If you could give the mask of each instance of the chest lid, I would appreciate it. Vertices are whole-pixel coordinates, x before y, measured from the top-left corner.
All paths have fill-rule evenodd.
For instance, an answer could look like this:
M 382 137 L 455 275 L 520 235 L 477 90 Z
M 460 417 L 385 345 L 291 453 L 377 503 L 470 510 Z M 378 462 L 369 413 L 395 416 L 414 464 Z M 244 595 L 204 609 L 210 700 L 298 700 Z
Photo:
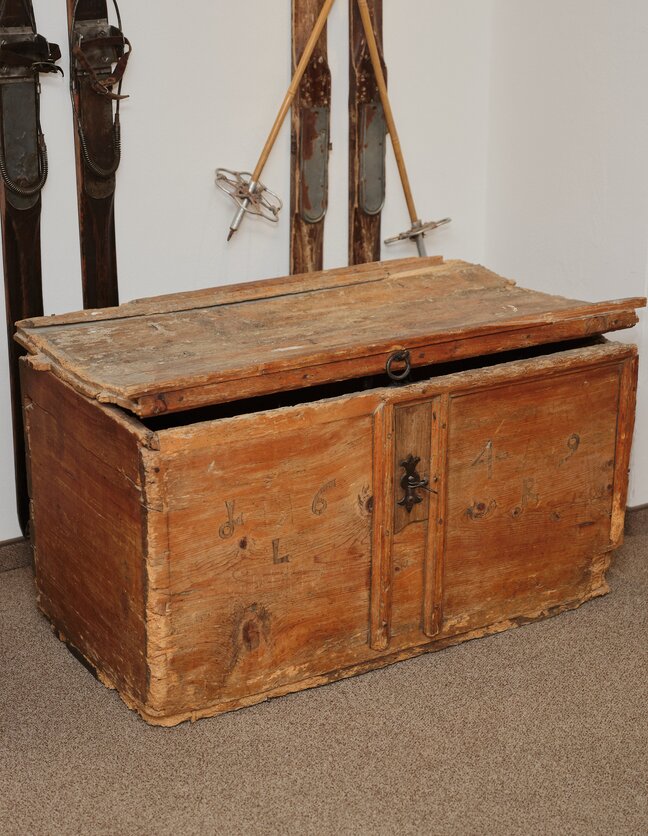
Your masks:
M 32 354 L 41 354 L 54 373 L 84 394 L 101 402 L 116 404 L 142 417 L 385 372 L 386 363 L 395 352 L 407 351 L 413 367 L 597 334 L 633 326 L 637 321 L 635 310 L 647 302 L 641 298 L 595 303 L 586 303 L 524 289 L 481 266 L 436 258 L 417 258 L 343 268 L 330 271 L 144 299 L 111 308 L 20 321 L 15 339 Z

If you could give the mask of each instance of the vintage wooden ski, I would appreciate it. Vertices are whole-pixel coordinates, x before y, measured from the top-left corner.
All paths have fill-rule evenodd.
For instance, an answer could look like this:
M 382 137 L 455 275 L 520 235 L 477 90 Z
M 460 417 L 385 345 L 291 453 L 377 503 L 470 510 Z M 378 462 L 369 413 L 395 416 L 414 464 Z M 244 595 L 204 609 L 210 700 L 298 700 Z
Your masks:
M 0 211 L 2 226 L 4 275 L 14 450 L 14 460 L 18 517 L 22 531 L 26 533 L 29 520 L 29 502 L 26 477 L 24 436 L 18 360 L 23 352 L 13 338 L 16 321 L 43 314 L 40 238 L 41 192 L 47 178 L 48 168 L 47 152 L 40 121 L 40 73 L 61 71 L 54 63 L 60 58 L 59 46 L 49 43 L 37 33 L 31 0 L 4 0 L 0 4 Z
M 113 306 L 119 303 L 114 211 L 116 176 L 121 156 L 120 100 L 127 97 L 121 95 L 122 80 L 130 54 L 130 44 L 123 34 L 118 6 L 113 0 L 118 26 L 110 25 L 107 0 L 67 0 L 70 53 L 70 85 L 75 126 L 78 202 L 84 308 Z
M 283 203 L 279 197 L 259 180 L 287 115 L 298 93 L 301 81 L 306 71 L 326 25 L 327 19 L 335 0 L 323 0 L 320 12 L 310 34 L 283 100 L 255 167 L 252 172 L 218 168 L 216 172 L 216 185 L 233 200 L 237 208 L 230 224 L 227 240 L 230 241 L 240 227 L 246 214 L 251 214 L 266 218 L 272 222 L 277 222 Z
M 385 198 L 385 156 L 387 129 L 384 112 L 358 5 L 355 0 L 349 2 L 349 34 L 350 40 L 349 73 L 349 265 L 381 260 L 381 213 Z M 382 50 L 383 0 L 368 0 L 377 42 L 381 51 L 381 62 L 386 75 Z
M 407 207 L 411 225 L 406 231 L 386 240 L 386 245 L 401 240 L 409 240 L 416 244 L 419 256 L 426 257 L 426 249 L 424 238 L 426 233 L 442 225 L 450 222 L 450 218 L 424 223 L 419 216 L 416 208 L 399 136 L 387 88 L 387 84 L 379 45 L 377 41 L 368 0 L 356 0 L 380 99 L 383 109 L 388 134 L 389 133 L 399 175 Z
M 328 168 L 330 125 L 331 77 L 327 59 L 327 35 L 325 27 L 320 36 L 302 80 L 292 108 L 291 163 L 291 201 L 290 274 L 323 270 L 324 224 L 328 201 Z M 292 0 L 292 66 L 295 71 L 303 54 L 306 44 L 324 4 L 324 0 Z

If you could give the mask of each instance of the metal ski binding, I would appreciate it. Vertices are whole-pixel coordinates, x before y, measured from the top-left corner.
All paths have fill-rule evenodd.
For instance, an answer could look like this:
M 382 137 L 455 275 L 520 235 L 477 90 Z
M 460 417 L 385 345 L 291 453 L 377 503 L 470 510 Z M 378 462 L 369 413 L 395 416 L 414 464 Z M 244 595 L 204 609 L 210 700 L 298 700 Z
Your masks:
M 216 173 L 216 185 L 236 203 L 239 209 L 232 222 L 228 237 L 229 241 L 239 227 L 244 214 L 258 215 L 274 223 L 278 222 L 278 216 L 283 204 L 278 195 L 270 190 L 262 182 L 253 180 L 251 172 L 229 170 L 224 168 L 217 168 Z
M 33 12 L 30 5 L 23 8 L 27 19 L 32 27 L 30 32 L 28 26 L 2 26 L 2 38 L 0 42 L 0 110 L 2 115 L 3 137 L 0 143 L 0 173 L 5 189 L 10 193 L 9 202 L 19 209 L 29 208 L 23 202 L 36 201 L 47 180 L 48 172 L 47 148 L 40 121 L 40 87 L 39 74 L 64 72 L 56 63 L 62 56 L 58 44 L 50 43 L 42 36 L 36 33 Z M 11 20 L 11 10 L 7 11 L 5 2 L 0 10 L 1 19 L 4 25 L 6 15 Z
M 389 245 L 398 241 L 409 240 L 415 240 L 420 256 L 425 256 L 425 246 L 423 240 L 425 233 L 433 230 L 441 226 L 451 222 L 452 218 L 445 218 L 438 221 L 432 221 L 424 224 L 419 221 L 415 223 L 407 230 L 398 235 L 385 240 L 384 244 Z

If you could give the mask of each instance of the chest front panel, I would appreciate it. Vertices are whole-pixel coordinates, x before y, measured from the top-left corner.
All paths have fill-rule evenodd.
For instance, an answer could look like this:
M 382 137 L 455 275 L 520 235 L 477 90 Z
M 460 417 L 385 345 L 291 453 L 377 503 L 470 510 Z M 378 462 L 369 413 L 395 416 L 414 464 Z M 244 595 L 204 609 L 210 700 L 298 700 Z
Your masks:
M 612 366 L 560 376 L 552 380 L 516 384 L 451 399 L 448 434 L 446 531 L 441 599 L 443 633 L 458 632 L 492 623 L 496 618 L 524 616 L 537 609 L 548 609 L 588 586 L 591 575 L 591 556 L 609 550 L 619 396 L 620 367 Z
M 250 416 L 241 420 L 197 428 L 162 445 L 169 552 L 169 614 L 172 640 L 168 659 L 172 676 L 166 686 L 178 709 L 203 701 L 241 698 L 252 690 L 261 691 L 351 664 L 366 656 L 369 603 L 373 493 L 373 414 L 369 404 L 359 409 L 348 410 L 329 405 L 308 410 L 301 416 Z
M 249 696 L 333 676 L 364 663 L 452 637 L 535 618 L 553 608 L 586 599 L 603 586 L 602 569 L 612 546 L 611 525 L 619 457 L 619 403 L 630 360 L 606 361 L 607 348 L 598 347 L 590 359 L 589 349 L 569 353 L 572 368 L 561 358 L 531 360 L 402 387 L 160 432 L 160 476 L 164 492 L 168 562 L 155 587 L 164 589 L 168 626 L 166 638 L 148 654 L 164 660 L 164 700 L 179 713 L 197 704 L 237 702 Z

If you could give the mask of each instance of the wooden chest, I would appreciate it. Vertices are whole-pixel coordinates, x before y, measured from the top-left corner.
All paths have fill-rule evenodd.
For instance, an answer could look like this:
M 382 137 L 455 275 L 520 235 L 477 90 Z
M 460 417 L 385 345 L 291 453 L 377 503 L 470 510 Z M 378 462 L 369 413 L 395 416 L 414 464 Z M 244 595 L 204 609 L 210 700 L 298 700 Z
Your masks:
M 527 291 L 477 265 L 414 259 L 134 302 L 117 308 L 21 322 L 17 338 L 28 351 L 22 369 L 38 602 L 58 633 L 148 722 L 165 725 L 227 711 L 558 613 L 606 592 L 605 570 L 622 537 L 637 370 L 636 348 L 603 340 L 602 333 L 634 325 L 642 299 L 589 304 Z M 386 375 L 388 364 L 394 378 L 412 371 L 399 386 Z

